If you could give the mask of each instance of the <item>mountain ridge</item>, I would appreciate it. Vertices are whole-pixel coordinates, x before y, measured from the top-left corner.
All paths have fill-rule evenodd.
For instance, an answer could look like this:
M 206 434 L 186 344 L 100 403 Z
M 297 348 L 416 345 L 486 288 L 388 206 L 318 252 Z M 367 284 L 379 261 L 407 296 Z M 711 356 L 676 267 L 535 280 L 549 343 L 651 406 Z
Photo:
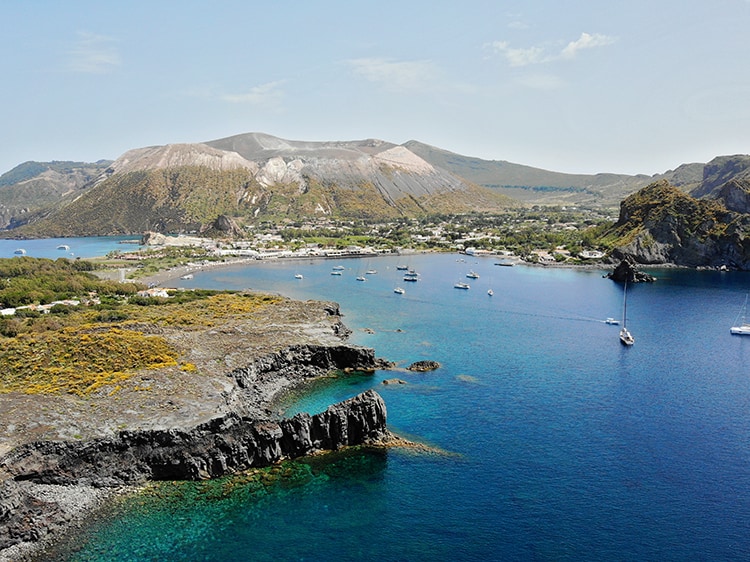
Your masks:
M 720 189 L 733 179 L 744 184 L 750 177 L 750 155 L 720 156 L 708 163 L 683 164 L 662 174 L 629 176 L 621 174 L 564 174 L 500 160 L 486 160 L 465 156 L 412 140 L 399 144 L 372 138 L 348 141 L 294 141 L 255 131 L 200 143 L 179 143 L 130 149 L 114 161 L 103 161 L 74 168 L 88 170 L 87 181 L 57 178 L 60 187 L 51 198 L 37 200 L 38 205 L 7 207 L 14 194 L 21 193 L 34 200 L 27 184 L 53 174 L 45 163 L 22 165 L 0 177 L 0 225 L 19 236 L 130 234 L 145 231 L 202 231 L 221 214 L 249 223 L 259 220 L 300 220 L 317 217 L 387 219 L 403 216 L 414 217 L 437 213 L 494 212 L 517 204 L 613 206 L 654 181 L 665 179 L 684 192 L 728 202 Z M 731 202 L 738 210 L 747 206 L 737 189 L 730 189 Z M 3 216 L 4 205 L 10 210 Z

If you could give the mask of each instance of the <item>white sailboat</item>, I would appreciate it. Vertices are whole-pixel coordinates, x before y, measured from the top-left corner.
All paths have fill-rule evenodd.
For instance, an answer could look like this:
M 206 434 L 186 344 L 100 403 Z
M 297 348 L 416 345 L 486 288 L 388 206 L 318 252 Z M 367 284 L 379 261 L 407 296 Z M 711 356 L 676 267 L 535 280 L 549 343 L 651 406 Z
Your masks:
M 634 339 L 632 335 L 628 329 L 626 324 L 627 318 L 627 279 L 625 282 L 623 300 L 623 325 L 619 333 L 619 338 L 622 344 L 626 346 L 632 346 L 634 343 Z
M 748 295 L 746 295 L 746 299 L 734 324 L 730 329 L 730 334 L 741 335 L 750 335 L 750 324 L 746 320 L 746 315 L 748 300 Z

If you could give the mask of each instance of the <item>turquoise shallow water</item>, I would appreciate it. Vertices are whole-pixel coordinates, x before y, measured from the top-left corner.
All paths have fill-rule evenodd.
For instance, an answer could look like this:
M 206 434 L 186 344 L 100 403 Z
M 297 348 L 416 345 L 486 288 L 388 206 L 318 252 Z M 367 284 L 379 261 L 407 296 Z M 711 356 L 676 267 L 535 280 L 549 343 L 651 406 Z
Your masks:
M 748 274 L 657 270 L 658 283 L 628 287 L 628 323 L 637 341 L 631 349 L 620 346 L 616 328 L 602 321 L 621 314 L 622 287 L 602 277 L 603 271 L 494 266 L 494 260 L 427 254 L 407 261 L 423 275 L 420 283 L 403 283 L 396 266 L 408 260 L 394 257 L 343 261 L 343 276 L 330 276 L 332 261 L 279 262 L 199 272 L 185 286 L 270 289 L 296 298 L 338 300 L 355 343 L 374 347 L 378 355 L 405 365 L 420 359 L 438 360 L 443 367 L 431 373 L 386 372 L 318 386 L 289 409 L 314 412 L 368 388 L 377 388 L 387 403 L 390 427 L 455 454 L 443 456 L 390 451 L 384 454 L 359 452 L 263 494 L 239 482 L 227 494 L 192 490 L 178 497 L 136 504 L 88 529 L 80 549 L 66 554 L 68 560 L 733 560 L 750 559 L 750 339 L 728 333 L 750 286 Z M 361 283 L 354 279 L 372 267 L 379 272 Z M 383 386 L 381 380 L 396 376 L 407 384 Z M 458 280 L 471 282 L 468 292 L 452 288 Z M 464 278 L 471 268 L 481 275 L 477 281 Z M 397 284 L 407 289 L 401 297 L 392 292 Z

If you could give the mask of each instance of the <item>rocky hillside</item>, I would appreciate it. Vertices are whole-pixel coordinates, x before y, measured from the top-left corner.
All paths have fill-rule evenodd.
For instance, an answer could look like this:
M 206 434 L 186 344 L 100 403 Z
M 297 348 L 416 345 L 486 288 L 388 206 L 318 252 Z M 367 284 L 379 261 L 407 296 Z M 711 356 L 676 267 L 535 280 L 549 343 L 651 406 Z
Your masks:
M 36 222 L 14 231 L 15 236 L 107 235 L 139 233 L 149 230 L 164 232 L 205 230 L 220 214 L 246 222 L 263 219 L 299 219 L 319 217 L 384 219 L 444 212 L 494 211 L 513 204 L 508 198 L 476 185 L 427 162 L 404 147 L 376 140 L 325 143 L 288 141 L 267 135 L 252 133 L 200 144 L 169 145 L 131 150 L 120 157 L 74 202 Z
M 0 176 L 0 228 L 10 228 L 25 223 L 27 219 L 47 210 L 51 210 L 75 198 L 90 182 L 101 174 L 110 165 L 111 161 L 102 160 L 95 163 L 73 162 L 25 162 Z
M 590 206 L 611 207 L 618 205 L 623 198 L 658 179 L 667 179 L 674 185 L 687 192 L 701 183 L 704 164 L 684 164 L 675 169 L 655 176 L 602 173 L 593 175 L 560 173 L 499 160 L 486 160 L 457 154 L 415 141 L 410 141 L 402 145 L 432 164 L 447 170 L 472 182 L 526 203 L 535 204 L 582 204 Z
M 673 264 L 691 267 L 726 267 L 735 269 L 750 270 L 750 215 L 729 209 L 717 198 L 696 199 L 664 181 L 660 179 L 622 201 L 618 222 L 604 235 L 604 240 L 616 249 L 611 253 L 615 259 L 629 259 L 642 264 Z M 719 188 L 729 200 L 735 198 L 731 180 Z
M 703 179 L 699 186 L 690 193 L 695 197 L 709 199 L 718 201 L 730 210 L 740 213 L 750 213 L 750 155 L 736 155 L 715 158 L 704 167 Z

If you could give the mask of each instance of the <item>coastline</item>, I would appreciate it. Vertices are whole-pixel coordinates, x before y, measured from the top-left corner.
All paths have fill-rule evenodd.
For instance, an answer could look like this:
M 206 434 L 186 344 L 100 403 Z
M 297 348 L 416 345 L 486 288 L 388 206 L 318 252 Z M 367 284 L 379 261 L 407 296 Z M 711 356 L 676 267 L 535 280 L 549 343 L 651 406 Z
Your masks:
M 165 459 L 173 472 L 175 460 L 185 463 L 183 473 L 195 477 L 212 477 L 243 469 L 248 459 L 260 458 L 261 464 L 269 464 L 286 457 L 367 441 L 385 430 L 385 408 L 377 406 L 378 397 L 332 411 L 318 421 L 275 418 L 271 411 L 274 397 L 285 388 L 327 374 L 332 370 L 372 370 L 385 367 L 372 350 L 345 343 L 348 334 L 335 303 L 279 299 L 256 314 L 224 322 L 219 330 L 152 327 L 186 351 L 185 360 L 199 367 L 194 371 L 174 367 L 139 373 L 113 391 L 105 389 L 91 396 L 0 394 L 0 499 L 0 562 L 36 559 L 50 544 L 84 521 L 114 497 L 157 475 Z M 235 460 L 213 449 L 213 432 L 225 435 L 228 428 L 239 428 L 238 440 L 245 443 Z M 304 425 L 312 423 L 328 432 L 318 440 L 306 441 L 291 435 L 315 435 Z M 184 273 L 182 269 L 161 272 L 154 281 L 168 284 Z M 172 447 L 173 453 L 161 446 L 182 435 L 196 435 Z M 351 425 L 349 432 L 338 433 L 330 428 Z M 140 442 L 154 441 L 139 453 Z M 284 449 L 293 442 L 295 449 Z M 220 266 L 238 265 L 224 262 Z

